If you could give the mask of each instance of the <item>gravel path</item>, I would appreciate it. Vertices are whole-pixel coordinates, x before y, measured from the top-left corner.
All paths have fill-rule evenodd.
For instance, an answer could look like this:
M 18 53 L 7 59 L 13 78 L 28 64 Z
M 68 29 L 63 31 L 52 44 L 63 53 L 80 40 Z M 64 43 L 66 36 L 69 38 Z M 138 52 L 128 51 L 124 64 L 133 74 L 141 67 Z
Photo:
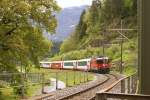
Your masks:
M 51 82 L 52 86 L 46 86 L 44 87 L 44 91 L 45 93 L 49 93 L 55 91 L 56 91 L 56 79 L 54 78 L 49 79 L 51 80 Z M 62 89 L 66 88 L 66 84 L 62 81 L 58 80 L 58 89 Z
M 44 89 L 44 93 L 48 94 L 46 93 L 52 93 L 50 92 L 56 91 L 56 79 L 54 78 L 50 78 L 51 85 L 49 86 L 45 86 Z M 62 81 L 58 80 L 58 89 L 62 89 L 66 88 L 66 84 Z M 36 91 L 34 95 L 36 96 L 37 95 L 42 95 L 42 89 L 40 89 Z

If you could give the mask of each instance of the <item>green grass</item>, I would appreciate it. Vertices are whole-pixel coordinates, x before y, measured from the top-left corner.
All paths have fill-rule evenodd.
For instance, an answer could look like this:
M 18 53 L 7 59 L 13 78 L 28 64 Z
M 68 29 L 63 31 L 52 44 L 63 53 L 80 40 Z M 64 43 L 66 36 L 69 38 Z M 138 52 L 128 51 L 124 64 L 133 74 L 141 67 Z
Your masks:
M 51 77 L 52 78 L 56 78 L 56 72 L 57 74 L 57 78 L 65 83 L 66 83 L 67 86 L 73 86 L 78 85 L 82 83 L 87 81 L 88 78 L 88 82 L 89 81 L 94 79 L 94 75 L 90 73 L 88 73 L 88 76 L 86 72 L 85 73 L 80 71 L 64 70 L 47 69 L 39 68 L 41 69 L 32 68 L 30 71 L 30 73 L 44 73 L 44 78 L 45 82 L 49 81 Z M 43 85 L 39 84 L 37 85 L 29 86 L 28 92 L 27 95 L 30 96 L 30 97 L 35 95 L 37 93 L 34 91 L 40 90 L 42 86 Z M 45 84 L 45 86 L 51 85 L 49 84 Z M 67 80 L 66 78 L 67 75 Z
M 128 66 L 124 68 L 123 74 L 127 76 L 133 75 L 136 71 L 137 73 L 137 69 L 133 67 L 129 66 Z M 111 70 L 115 73 L 119 73 L 117 74 L 121 73 L 119 72 L 119 68 L 115 69 L 113 69 Z
M 132 75 L 133 74 L 137 71 L 136 68 L 129 66 L 124 69 L 124 74 L 128 76 Z
M 56 73 L 59 73 L 57 74 L 58 76 L 57 75 L 58 80 L 64 81 L 62 82 L 67 83 L 68 83 L 69 86 L 73 86 L 80 83 L 81 82 L 83 82 L 87 80 L 87 76 L 88 76 L 88 81 L 89 80 L 93 80 L 94 79 L 94 75 L 90 73 L 88 73 L 88 75 L 87 75 L 86 71 L 85 73 L 81 71 L 77 71 L 67 70 L 62 70 L 48 69 L 44 69 L 40 68 L 42 69 L 32 69 L 31 72 L 38 73 L 44 73 L 45 77 L 45 80 L 49 80 L 51 78 L 56 78 Z M 75 83 L 77 84 L 74 84 L 74 76 L 75 78 Z M 69 81 L 66 81 L 66 77 L 67 75 L 67 80 Z
M 58 79 L 68 84 L 68 86 L 73 86 L 81 83 L 87 81 L 87 77 L 88 79 L 89 80 L 93 80 L 93 75 L 88 73 L 88 76 L 86 72 L 85 73 L 77 71 L 70 71 L 68 72 L 63 72 L 58 74 Z M 67 73 L 67 78 L 68 78 L 66 81 L 66 75 Z
M 0 96 L 0 100 L 19 100 L 18 96 L 16 96 L 13 92 L 13 88 L 9 87 L 11 88 L 8 88 L 0 89 L 1 95 Z
M 30 86 L 29 85 L 27 92 L 28 90 L 27 95 L 29 97 L 35 96 L 37 91 L 38 91 L 43 87 L 39 84 L 34 85 Z

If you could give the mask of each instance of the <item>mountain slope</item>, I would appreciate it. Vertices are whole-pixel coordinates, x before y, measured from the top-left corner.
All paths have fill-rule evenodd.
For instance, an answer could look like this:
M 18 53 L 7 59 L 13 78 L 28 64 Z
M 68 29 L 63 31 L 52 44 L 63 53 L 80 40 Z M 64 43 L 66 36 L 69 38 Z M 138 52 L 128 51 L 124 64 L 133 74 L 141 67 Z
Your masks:
M 56 17 L 58 21 L 58 25 L 56 29 L 56 34 L 50 35 L 47 33 L 44 34 L 48 37 L 48 39 L 56 41 L 62 41 L 67 38 L 70 34 L 72 32 L 75 30 L 75 26 L 78 24 L 80 17 L 80 16 L 83 11 L 83 10 L 88 8 L 88 6 L 84 5 L 86 6 L 75 7 L 65 8 L 61 10 L 59 14 L 56 15 Z

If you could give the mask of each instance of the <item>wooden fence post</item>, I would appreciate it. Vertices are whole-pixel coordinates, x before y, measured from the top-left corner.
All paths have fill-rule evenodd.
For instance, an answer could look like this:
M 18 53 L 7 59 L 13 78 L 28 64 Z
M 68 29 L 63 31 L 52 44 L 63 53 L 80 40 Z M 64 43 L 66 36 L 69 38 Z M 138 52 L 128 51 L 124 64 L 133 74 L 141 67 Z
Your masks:
M 125 93 L 125 80 L 122 80 L 121 83 L 121 93 Z
M 56 72 L 56 91 L 58 88 L 58 72 Z
M 75 79 L 76 79 L 75 74 L 75 68 L 74 71 L 74 86 L 76 84 Z
M 21 73 L 21 95 L 23 99 L 25 96 L 25 89 L 24 86 L 25 88 L 24 84 L 25 86 L 24 81 L 24 75 L 25 74 Z
M 82 79 L 81 74 L 83 73 L 79 72 L 80 83 L 82 83 Z
M 130 80 L 130 76 L 128 79 L 128 93 L 130 93 L 130 87 L 131 89 Z
M 44 92 L 44 81 L 45 81 L 44 77 L 44 73 L 41 74 L 42 78 L 42 95 Z
M 96 100 L 107 100 L 107 95 L 102 93 L 98 94 L 96 94 Z
M 88 70 L 86 71 L 87 75 L 87 83 L 89 79 L 88 78 Z
M 66 88 L 68 85 L 68 72 L 66 72 Z

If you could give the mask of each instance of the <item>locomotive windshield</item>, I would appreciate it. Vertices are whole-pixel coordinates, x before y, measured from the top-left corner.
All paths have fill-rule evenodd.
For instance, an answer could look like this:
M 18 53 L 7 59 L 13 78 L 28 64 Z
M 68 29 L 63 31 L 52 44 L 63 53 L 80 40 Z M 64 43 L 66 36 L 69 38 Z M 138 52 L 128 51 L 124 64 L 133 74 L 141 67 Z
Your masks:
M 107 59 L 98 59 L 96 60 L 97 64 L 100 64 L 109 63 L 109 60 Z

